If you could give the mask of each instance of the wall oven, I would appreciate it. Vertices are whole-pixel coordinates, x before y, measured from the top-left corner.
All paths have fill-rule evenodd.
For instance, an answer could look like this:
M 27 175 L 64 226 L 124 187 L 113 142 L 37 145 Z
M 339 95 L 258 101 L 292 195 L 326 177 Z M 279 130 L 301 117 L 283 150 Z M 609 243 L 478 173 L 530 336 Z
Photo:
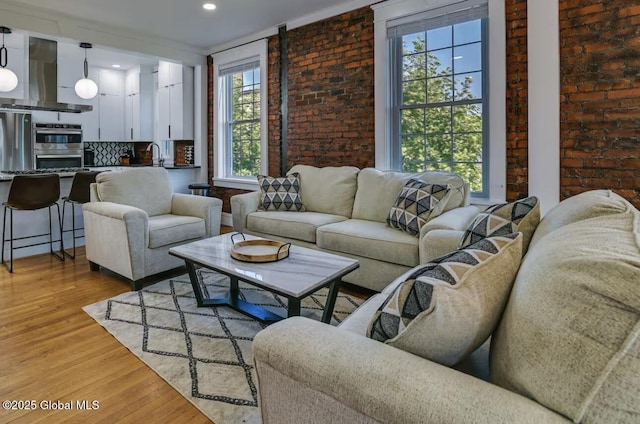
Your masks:
M 34 128 L 32 140 L 33 140 L 34 164 L 36 169 L 65 168 L 82 168 L 84 164 L 84 155 L 81 125 L 73 124 L 53 124 L 35 123 Z

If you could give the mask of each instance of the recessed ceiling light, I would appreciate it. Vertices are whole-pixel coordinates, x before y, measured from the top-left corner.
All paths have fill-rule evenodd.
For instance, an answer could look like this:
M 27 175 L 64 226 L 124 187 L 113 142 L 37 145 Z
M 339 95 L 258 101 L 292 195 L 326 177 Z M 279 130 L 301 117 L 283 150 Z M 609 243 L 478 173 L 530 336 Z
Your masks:
M 113 64 L 112 67 L 115 68 L 119 68 L 122 66 L 118 64 Z
M 204 3 L 203 6 L 204 9 L 210 11 L 216 9 L 216 5 L 212 3 Z

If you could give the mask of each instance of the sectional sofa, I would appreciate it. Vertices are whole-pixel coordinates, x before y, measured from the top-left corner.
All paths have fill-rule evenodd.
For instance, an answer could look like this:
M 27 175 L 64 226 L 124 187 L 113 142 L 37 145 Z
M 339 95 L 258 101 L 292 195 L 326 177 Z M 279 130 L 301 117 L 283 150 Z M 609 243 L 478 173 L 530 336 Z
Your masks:
M 565 200 L 548 212 L 537 227 L 521 266 L 518 254 L 511 255 L 508 262 L 495 262 L 484 268 L 485 278 L 475 282 L 495 286 L 497 276 L 515 265 L 515 284 L 506 293 L 506 305 L 495 311 L 496 328 L 490 340 L 469 357 L 453 366 L 447 366 L 394 346 L 397 340 L 382 342 L 365 336 L 381 307 L 393 294 L 406 275 L 363 304 L 337 328 L 302 317 L 294 317 L 268 327 L 255 336 L 253 352 L 259 383 L 259 399 L 263 423 L 443 423 L 640 423 L 640 212 L 624 199 L 609 191 L 602 190 L 584 193 Z M 471 302 L 438 324 L 442 327 L 481 311 L 470 306 L 487 292 L 478 292 Z M 416 339 L 427 336 L 423 348 L 432 348 L 431 331 L 418 331 Z M 448 335 L 452 344 L 460 332 L 451 330 Z M 452 294 L 461 288 L 443 288 Z M 508 242 L 516 249 L 518 239 Z M 447 308 L 441 301 L 435 309 Z M 463 328 L 472 328 L 475 322 L 469 322 Z

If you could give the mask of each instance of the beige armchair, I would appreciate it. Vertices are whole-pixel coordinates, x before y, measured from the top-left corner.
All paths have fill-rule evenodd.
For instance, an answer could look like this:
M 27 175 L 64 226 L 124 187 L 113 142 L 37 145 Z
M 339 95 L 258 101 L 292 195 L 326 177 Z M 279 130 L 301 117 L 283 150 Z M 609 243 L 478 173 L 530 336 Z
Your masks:
M 86 255 L 92 270 L 96 271 L 102 266 L 131 280 L 133 290 L 139 290 L 145 277 L 182 266 L 184 262 L 168 254 L 169 248 L 203 238 L 218 235 L 220 231 L 222 200 L 215 198 L 173 193 L 167 170 L 163 168 L 143 167 L 119 171 L 102 173 L 97 176 L 96 183 L 91 185 L 91 202 L 82 205 L 85 229 Z

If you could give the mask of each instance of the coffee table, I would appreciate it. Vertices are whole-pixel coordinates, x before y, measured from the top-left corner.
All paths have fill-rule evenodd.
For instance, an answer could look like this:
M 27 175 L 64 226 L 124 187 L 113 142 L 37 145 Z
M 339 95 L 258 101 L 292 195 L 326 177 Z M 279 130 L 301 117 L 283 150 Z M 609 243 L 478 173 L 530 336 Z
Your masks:
M 291 245 L 289 257 L 276 262 L 264 263 L 254 263 L 238 261 L 229 255 L 233 243 L 231 239 L 232 234 L 226 234 L 170 248 L 169 254 L 184 259 L 197 301 L 198 307 L 205 307 L 225 305 L 254 318 L 268 322 L 278 321 L 285 318 L 263 308 L 240 299 L 238 282 L 242 281 L 270 292 L 284 297 L 288 299 L 287 317 L 300 315 L 300 303 L 302 299 L 327 286 L 329 291 L 321 320 L 326 323 L 330 322 L 342 277 L 360 266 L 357 260 L 307 248 Z M 195 270 L 198 265 L 230 277 L 230 290 L 227 296 L 218 298 L 205 298 Z M 244 234 L 247 241 L 260 238 Z

